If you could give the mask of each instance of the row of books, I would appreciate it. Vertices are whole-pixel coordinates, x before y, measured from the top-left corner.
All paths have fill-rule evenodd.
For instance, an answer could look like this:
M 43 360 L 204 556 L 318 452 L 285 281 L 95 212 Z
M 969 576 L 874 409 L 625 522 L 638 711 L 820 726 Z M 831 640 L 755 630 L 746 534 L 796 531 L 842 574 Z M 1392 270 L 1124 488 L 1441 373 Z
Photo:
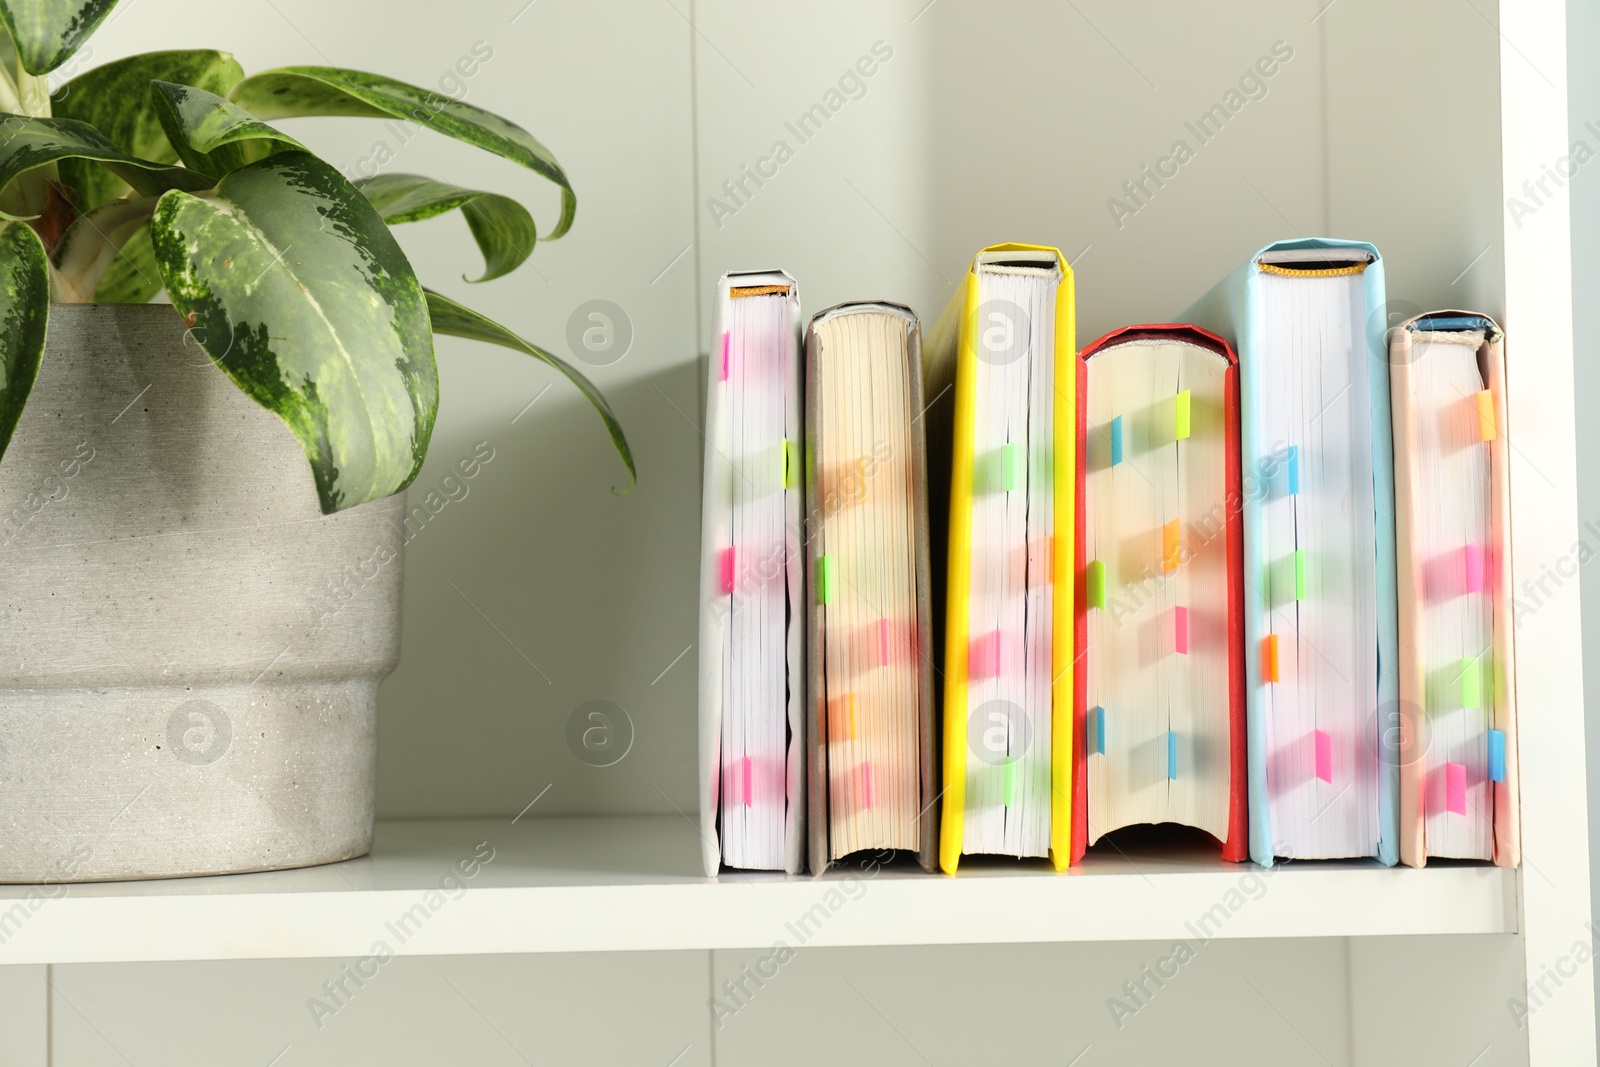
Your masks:
M 950 873 L 965 853 L 1047 858 L 1063 870 L 1105 834 L 1136 823 L 1183 823 L 1212 835 L 1228 861 L 1365 857 L 1422 867 L 1430 855 L 1516 865 L 1519 857 L 1502 331 L 1487 315 L 1451 310 L 1388 323 L 1381 258 L 1370 243 L 1302 238 L 1262 248 L 1175 323 L 1131 326 L 1076 349 L 1072 271 L 1056 249 L 1008 243 L 980 251 L 925 343 L 913 311 L 889 302 L 847 303 L 802 319 L 796 281 L 780 271 L 726 274 L 720 285 L 706 420 L 700 656 L 701 813 L 705 867 L 818 871 L 859 850 L 903 849 Z

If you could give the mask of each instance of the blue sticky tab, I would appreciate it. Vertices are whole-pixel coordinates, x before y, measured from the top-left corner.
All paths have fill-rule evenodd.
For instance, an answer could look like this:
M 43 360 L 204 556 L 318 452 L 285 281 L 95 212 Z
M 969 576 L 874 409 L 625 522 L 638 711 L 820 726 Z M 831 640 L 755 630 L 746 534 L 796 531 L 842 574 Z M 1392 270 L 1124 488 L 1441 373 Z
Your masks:
M 1492 729 L 1487 732 L 1488 744 L 1488 776 L 1491 781 L 1502 783 L 1505 779 L 1505 733 L 1500 730 Z
M 1287 450 L 1287 479 L 1289 495 L 1297 495 L 1300 490 L 1300 483 L 1298 457 L 1298 446 L 1289 446 Z
M 1097 754 L 1104 755 L 1106 751 L 1106 722 L 1105 709 L 1101 706 L 1095 706 L 1094 711 L 1094 735 Z
M 1110 463 L 1114 466 L 1123 461 L 1123 421 L 1121 415 L 1112 419 L 1110 426 Z
M 1177 740 L 1176 733 L 1169 730 L 1167 734 L 1167 753 L 1168 775 L 1169 780 L 1175 780 L 1177 776 Z

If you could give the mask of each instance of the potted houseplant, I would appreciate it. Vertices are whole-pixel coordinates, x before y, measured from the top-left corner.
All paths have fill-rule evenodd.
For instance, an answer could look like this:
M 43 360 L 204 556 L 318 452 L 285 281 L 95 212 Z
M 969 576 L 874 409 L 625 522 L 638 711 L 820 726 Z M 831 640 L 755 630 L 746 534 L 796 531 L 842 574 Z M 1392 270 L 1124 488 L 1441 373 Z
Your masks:
M 388 227 L 460 209 L 486 260 L 485 281 L 515 270 L 536 246 L 534 218 L 514 200 L 412 175 L 386 174 L 353 182 L 269 122 L 304 115 L 395 118 L 509 158 L 560 187 L 561 215 L 544 239 L 559 238 L 572 225 L 576 198 L 557 159 L 524 129 L 479 108 L 381 76 L 327 67 L 290 67 L 247 76 L 227 52 L 186 50 L 137 55 L 89 71 L 48 93 L 44 77 L 69 59 L 117 0 L 0 0 L 0 427 L 0 881 L 54 881 L 183 875 L 299 866 L 360 856 L 371 846 L 376 687 L 398 659 L 399 561 L 410 516 L 404 495 L 426 454 L 439 396 L 433 335 L 450 333 L 509 347 L 554 365 L 592 401 L 632 477 L 633 461 L 617 419 L 590 382 L 552 354 L 421 284 Z M 148 303 L 164 289 L 172 306 Z

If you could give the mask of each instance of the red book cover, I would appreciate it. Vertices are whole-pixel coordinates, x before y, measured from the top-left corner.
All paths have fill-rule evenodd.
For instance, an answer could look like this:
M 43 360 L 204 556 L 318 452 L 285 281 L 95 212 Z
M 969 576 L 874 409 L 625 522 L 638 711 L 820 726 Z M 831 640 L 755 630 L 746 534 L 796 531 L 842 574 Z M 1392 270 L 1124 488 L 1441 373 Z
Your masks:
M 1223 858 L 1237 863 L 1248 858 L 1244 640 L 1242 605 L 1242 544 L 1238 359 L 1226 340 L 1188 324 L 1151 324 L 1121 328 L 1096 340 L 1080 351 L 1077 372 L 1077 437 L 1075 561 L 1077 569 L 1074 632 L 1074 752 L 1071 863 L 1079 863 L 1089 844 L 1090 797 L 1089 778 L 1091 755 L 1098 755 L 1098 721 L 1090 702 L 1090 613 L 1119 609 L 1118 592 L 1105 562 L 1090 559 L 1087 476 L 1092 459 L 1122 461 L 1124 426 L 1116 427 L 1116 453 L 1109 443 L 1090 438 L 1089 358 L 1112 348 L 1143 342 L 1172 342 L 1192 345 L 1216 353 L 1225 360 L 1220 392 L 1225 494 L 1221 503 L 1222 561 L 1226 581 L 1225 616 L 1214 629 L 1225 645 L 1228 735 L 1223 755 L 1228 767 L 1226 830 L 1219 840 Z M 1205 612 L 1200 604 L 1173 610 L 1175 652 L 1188 654 L 1190 611 Z M 1178 743 L 1169 732 L 1166 763 L 1171 778 L 1182 773 Z M 1187 391 L 1183 394 L 1182 436 L 1189 434 L 1191 402 Z M 1091 583 L 1097 581 L 1103 591 L 1104 607 L 1091 604 Z M 1173 554 L 1172 571 L 1179 566 L 1174 537 L 1165 542 L 1161 551 Z M 1107 427 L 1096 426 L 1095 433 L 1106 437 Z M 1181 537 L 1181 526 L 1173 519 L 1173 530 Z

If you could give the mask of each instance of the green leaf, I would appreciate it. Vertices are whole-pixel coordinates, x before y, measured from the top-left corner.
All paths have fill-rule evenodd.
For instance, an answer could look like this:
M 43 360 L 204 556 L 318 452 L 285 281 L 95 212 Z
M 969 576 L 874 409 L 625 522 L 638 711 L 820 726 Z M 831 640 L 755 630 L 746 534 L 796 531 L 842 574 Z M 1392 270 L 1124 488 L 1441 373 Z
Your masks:
M 94 293 L 93 300 L 100 303 L 147 303 L 161 291 L 163 285 L 159 267 L 156 262 L 147 220 L 124 244 L 120 254 L 106 271 Z
M 224 95 L 243 78 L 243 70 L 230 53 L 211 50 L 173 50 L 136 55 L 94 68 L 62 86 L 52 97 L 52 114 L 57 118 L 75 119 L 93 126 L 118 149 L 133 156 L 159 163 L 174 163 L 180 158 L 165 136 L 150 84 L 157 79 Z M 61 179 L 80 193 L 80 208 L 86 211 L 127 193 L 128 185 L 95 164 L 68 159 L 61 164 Z
M 74 302 L 92 301 L 102 279 L 113 262 L 120 258 L 124 244 L 148 225 L 156 202 L 155 197 L 131 197 L 112 201 L 78 217 L 62 236 L 52 256 L 56 271 L 53 280 L 56 299 Z
M 230 99 L 263 119 L 314 115 L 372 117 L 394 117 L 418 123 L 434 131 L 503 156 L 551 180 L 562 189 L 561 219 L 545 238 L 552 241 L 567 232 L 575 214 L 576 202 L 569 179 L 548 149 L 524 129 L 496 115 L 431 91 L 378 75 L 339 68 L 296 66 L 266 71 L 248 77 L 233 88 Z
M 536 226 L 531 215 L 520 203 L 505 196 L 466 189 L 417 175 L 395 174 L 356 180 L 355 184 L 374 205 L 388 224 L 420 221 L 460 208 L 486 262 L 485 274 L 474 281 L 488 281 L 509 273 L 522 264 L 532 252 L 537 241 Z
M 46 74 L 60 66 L 82 45 L 116 4 L 117 0 L 0 0 L 0 15 L 13 41 L 21 63 L 28 73 L 38 76 Z
M 484 316 L 431 290 L 425 290 L 428 309 L 434 333 L 482 341 L 503 346 L 537 358 L 561 372 L 588 398 L 606 426 L 616 450 L 630 473 L 630 483 L 623 493 L 631 492 L 638 480 L 634 460 L 620 423 L 602 394 L 586 376 L 562 359 L 522 338 Z
M 414 479 L 424 457 L 437 410 L 438 378 L 423 292 L 393 235 L 366 199 L 331 166 L 305 152 L 284 152 L 226 175 L 213 193 L 197 196 L 176 190 L 160 198 L 152 224 L 154 252 L 171 299 L 215 363 L 248 395 L 284 420 L 308 456 L 324 514 L 397 493 Z
M 76 120 L 0 115 L 0 191 L 7 187 L 19 174 L 58 160 L 71 159 L 92 160 L 107 168 L 142 195 L 156 195 L 171 189 L 197 190 L 214 186 L 215 180 L 206 175 L 137 158 L 123 153 L 92 127 Z
M 13 223 L 0 232 L 0 455 L 8 446 L 36 378 L 45 344 L 50 293 L 48 260 L 42 244 L 31 228 L 24 224 Z
M 187 167 L 209 174 L 224 175 L 282 150 L 305 149 L 300 143 L 267 125 L 223 97 L 203 89 L 157 80 L 151 84 L 162 126 L 168 141 Z

